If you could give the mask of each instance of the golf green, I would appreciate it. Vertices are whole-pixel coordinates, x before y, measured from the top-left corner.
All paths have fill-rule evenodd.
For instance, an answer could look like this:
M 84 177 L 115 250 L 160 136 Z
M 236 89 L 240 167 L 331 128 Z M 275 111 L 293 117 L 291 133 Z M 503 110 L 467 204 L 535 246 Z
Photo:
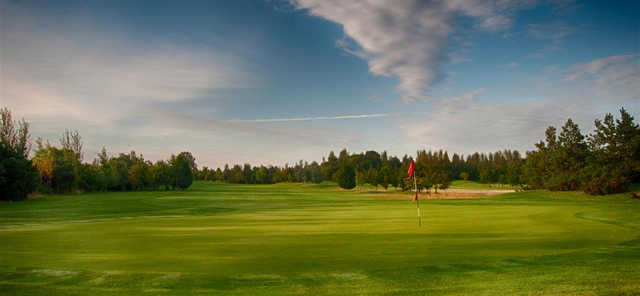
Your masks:
M 576 192 L 529 191 L 505 194 L 482 199 L 422 201 L 423 227 L 417 227 L 416 206 L 410 199 L 342 190 L 331 184 L 236 185 L 198 181 L 187 191 L 125 192 L 48 196 L 23 202 L 0 203 L 0 295 L 397 295 L 640 295 L 640 200 L 631 199 L 628 194 L 605 196 L 589 196 Z

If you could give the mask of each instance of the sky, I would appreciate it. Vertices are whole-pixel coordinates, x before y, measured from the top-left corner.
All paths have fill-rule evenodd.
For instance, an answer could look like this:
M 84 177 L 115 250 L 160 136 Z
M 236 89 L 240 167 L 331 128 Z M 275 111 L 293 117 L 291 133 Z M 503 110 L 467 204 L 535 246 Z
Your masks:
M 300 160 L 319 161 L 331 151 L 386 151 L 394 155 L 414 154 L 418 150 L 446 149 L 451 153 L 489 152 L 506 149 L 533 150 L 548 125 L 560 126 L 570 117 L 587 133 L 593 128 L 593 120 L 623 107 L 640 121 L 640 1 L 503 0 L 395 1 L 370 0 L 172 1 L 22 1 L 0 0 L 0 104 L 31 123 L 32 137 L 57 141 L 64 130 L 77 130 L 83 138 L 86 160 L 92 160 L 103 146 L 111 154 L 134 150 L 151 160 L 165 159 L 184 150 L 192 152 L 200 166 L 219 167 L 225 164 L 282 165 Z

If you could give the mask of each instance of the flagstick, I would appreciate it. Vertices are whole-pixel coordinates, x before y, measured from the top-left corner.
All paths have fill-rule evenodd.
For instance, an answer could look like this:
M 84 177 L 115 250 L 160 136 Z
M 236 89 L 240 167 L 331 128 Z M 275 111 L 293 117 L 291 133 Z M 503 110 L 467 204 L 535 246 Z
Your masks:
M 421 217 L 419 201 L 419 197 L 416 198 L 417 204 L 417 209 L 418 219 L 419 227 L 421 227 Z M 417 183 L 416 178 L 414 173 L 414 188 L 416 196 L 418 195 L 417 187 Z

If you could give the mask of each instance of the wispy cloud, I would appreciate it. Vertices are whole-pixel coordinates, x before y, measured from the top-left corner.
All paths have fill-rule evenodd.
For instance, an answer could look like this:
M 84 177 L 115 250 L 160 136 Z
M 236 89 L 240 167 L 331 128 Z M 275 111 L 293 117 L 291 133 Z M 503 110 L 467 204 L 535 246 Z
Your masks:
M 583 77 L 589 75 L 594 75 L 604 70 L 609 67 L 614 67 L 626 62 L 631 61 L 631 64 L 637 66 L 639 55 L 617 55 L 598 59 L 585 63 L 576 65 L 572 67 L 571 73 L 564 78 L 570 81 L 577 79 L 575 78 Z
M 391 3 L 369 0 L 349 1 L 327 0 L 288 0 L 298 8 L 308 10 L 311 15 L 317 16 L 342 25 L 345 34 L 361 48 L 355 49 L 342 39 L 337 44 L 348 52 L 367 60 L 370 72 L 377 75 L 396 77 L 400 80 L 398 88 L 403 94 L 404 102 L 410 102 L 428 98 L 428 88 L 441 79 L 440 65 L 448 59 L 446 51 L 449 36 L 457 29 L 456 17 L 462 16 L 473 20 L 476 28 L 482 30 L 495 31 L 507 28 L 512 24 L 510 13 L 525 6 L 513 1 L 446 1 L 403 1 Z M 455 63 L 463 61 L 454 59 Z
M 585 84 L 584 87 L 591 90 L 591 94 L 602 99 L 617 100 L 635 100 L 640 99 L 640 54 L 630 54 L 628 55 L 621 55 L 611 56 L 594 60 L 573 66 L 565 77 L 565 82 L 581 84 Z
M 249 71 L 245 71 L 235 60 L 227 59 L 219 54 L 185 45 L 180 45 L 160 40 L 149 44 L 106 24 L 95 22 L 66 22 L 50 15 L 41 15 L 36 12 L 8 4 L 2 8 L 7 9 L 5 25 L 0 33 L 1 53 L 0 60 L 2 69 L 0 76 L 2 83 L 1 95 L 3 103 L 24 116 L 49 117 L 58 121 L 71 118 L 88 122 L 99 122 L 105 125 L 120 117 L 137 113 L 142 105 L 159 102 L 177 102 L 210 95 L 213 90 L 243 88 L 253 84 Z
M 558 42 L 562 39 L 575 33 L 575 28 L 565 23 L 554 22 L 556 23 L 543 23 L 529 24 L 528 29 L 528 33 L 533 37 L 539 39 L 549 39 Z
M 547 23 L 539 23 L 529 24 L 527 28 L 528 34 L 533 38 L 545 41 L 551 41 L 543 49 L 533 54 L 532 57 L 539 57 L 544 55 L 544 52 L 555 51 L 562 48 L 564 39 L 577 33 L 577 29 L 573 26 L 563 22 L 549 22 Z
M 241 119 L 229 120 L 229 122 L 250 122 L 257 123 L 280 122 L 303 121 L 331 120 L 357 119 L 359 119 L 389 117 L 390 115 L 386 113 L 379 113 L 375 114 L 366 114 L 350 115 L 328 116 L 304 117 L 279 118 L 263 119 Z
M 411 122 L 400 122 L 404 129 L 406 136 L 421 147 L 429 149 L 446 149 L 457 152 L 468 153 L 479 151 L 489 152 L 501 149 L 515 149 L 523 151 L 532 149 L 536 140 L 543 137 L 545 128 L 550 125 L 562 125 L 568 117 L 572 117 L 585 131 L 590 128 L 589 124 L 595 117 L 597 112 L 590 102 L 586 102 L 575 98 L 565 98 L 557 100 L 545 99 L 521 102 L 515 102 L 480 100 L 470 93 L 459 96 L 460 100 L 455 104 L 450 101 L 444 100 L 433 105 L 430 109 L 429 114 L 423 117 L 415 117 Z
M 408 124 L 405 128 L 406 135 L 421 146 L 428 146 L 434 149 L 448 149 L 459 152 L 468 153 L 476 151 L 483 151 L 487 152 L 505 148 L 523 150 L 528 150 L 532 148 L 535 141 L 543 136 L 544 129 L 549 125 L 558 125 L 571 116 L 583 123 L 594 118 L 590 116 L 583 116 L 575 111 L 579 104 L 557 103 L 551 100 L 526 102 L 498 103 L 475 101 L 468 102 L 463 107 L 454 109 L 449 105 L 439 105 L 434 108 L 429 116 Z
M 169 152 L 163 148 L 174 144 L 176 135 L 184 137 L 186 129 L 168 117 L 148 117 L 152 106 L 185 104 L 195 98 L 215 99 L 215 91 L 260 86 L 241 61 L 186 43 L 178 44 L 162 39 L 156 39 L 120 31 L 118 26 L 103 23 L 99 20 L 86 20 L 80 15 L 73 21 L 58 20 L 56 15 L 46 14 L 4 1 L 0 6 L 4 9 L 0 39 L 0 104 L 9 108 L 19 117 L 23 117 L 31 123 L 33 136 L 56 140 L 63 129 L 78 129 L 83 136 L 89 159 L 103 145 L 115 149 L 135 149 L 142 152 L 155 151 L 158 157 L 166 157 Z M 220 125 L 219 130 L 231 130 L 226 126 Z M 190 129 L 191 134 L 199 133 L 194 129 Z
M 472 60 L 468 57 L 464 56 L 457 53 L 453 53 L 451 54 L 450 55 L 450 60 L 451 64 L 458 64 L 468 62 L 469 62 Z
M 616 113 L 618 108 L 623 106 L 634 115 L 640 110 L 640 69 L 640 55 L 619 55 L 599 59 L 562 69 L 556 66 L 548 70 L 565 74 L 565 79 L 546 80 L 537 84 L 539 98 L 527 100 L 511 100 L 481 99 L 480 95 L 486 91 L 482 88 L 464 93 L 458 96 L 443 99 L 431 105 L 429 113 L 421 117 L 412 117 L 412 122 L 399 121 L 407 137 L 421 146 L 430 149 L 446 149 L 466 153 L 477 151 L 493 151 L 506 148 L 522 150 L 534 149 L 535 140 L 543 138 L 545 128 L 550 125 L 561 126 L 569 117 L 576 121 L 584 133 L 588 133 L 593 127 L 593 120 L 604 116 L 606 112 Z

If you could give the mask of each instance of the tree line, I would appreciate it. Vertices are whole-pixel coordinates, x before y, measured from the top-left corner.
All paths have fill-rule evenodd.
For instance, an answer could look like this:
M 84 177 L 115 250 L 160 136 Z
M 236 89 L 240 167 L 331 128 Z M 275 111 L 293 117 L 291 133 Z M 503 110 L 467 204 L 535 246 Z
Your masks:
M 527 152 L 524 156 L 516 150 L 506 150 L 490 153 L 450 154 L 446 151 L 417 151 L 415 157 L 405 155 L 401 158 L 374 151 L 349 154 L 345 148 L 336 156 L 333 151 L 319 163 L 301 161 L 294 165 L 276 166 L 226 165 L 222 168 L 212 169 L 204 167 L 196 172 L 196 179 L 248 184 L 269 184 L 281 182 L 312 182 L 335 181 L 343 188 L 349 189 L 366 184 L 387 189 L 391 187 L 407 190 L 413 188 L 413 181 L 408 179 L 406 175 L 410 162 L 415 161 L 417 186 L 419 190 L 446 189 L 452 180 L 470 180 L 482 183 L 515 185 L 525 189 L 580 190 L 590 194 L 607 194 L 627 191 L 629 185 L 640 180 L 640 129 L 630 114 L 622 107 L 619 119 L 614 119 L 613 115 L 607 114 L 603 120 L 595 120 L 595 130 L 586 137 L 572 120 L 568 119 L 558 136 L 555 126 L 548 127 L 545 133 L 546 139 L 536 144 L 536 150 Z
M 481 182 L 520 185 L 521 181 L 520 174 L 524 160 L 517 151 L 504 150 L 493 153 L 475 153 L 466 157 L 455 153 L 450 157 L 448 151 L 418 151 L 415 159 L 407 155 L 402 157 L 390 156 L 385 150 L 381 153 L 373 151 L 351 154 L 344 148 L 337 157 L 333 151 L 319 163 L 314 161 L 310 163 L 302 161 L 292 166 L 286 165 L 282 167 L 275 166 L 227 165 L 223 168 L 211 169 L 205 166 L 196 172 L 196 179 L 201 180 L 248 184 L 270 184 L 282 182 L 301 182 L 320 183 L 324 181 L 330 181 L 337 182 L 342 188 L 349 189 L 367 184 L 386 189 L 390 187 L 401 189 L 413 188 L 413 181 L 408 179 L 406 175 L 410 162 L 415 160 L 417 181 L 417 185 L 420 190 L 441 189 L 446 189 L 452 180 L 461 179 Z
M 35 140 L 36 148 L 31 158 L 31 142 L 28 123 L 23 119 L 19 121 L 13 120 L 11 112 L 6 108 L 1 108 L 0 116 L 0 200 L 22 200 L 35 191 L 42 193 L 65 193 L 77 191 L 109 191 L 175 189 L 186 189 L 192 184 L 197 167 L 193 155 L 188 152 L 172 155 L 168 160 L 150 161 L 134 151 L 127 153 L 121 153 L 116 156 L 109 156 L 104 148 L 92 162 L 83 162 L 83 144 L 78 131 L 65 131 L 59 141 L 58 146 L 39 138 Z
M 415 161 L 416 184 L 419 190 L 447 189 L 452 180 L 469 180 L 485 183 L 521 186 L 525 189 L 582 190 L 590 194 L 606 194 L 626 191 L 631 183 L 640 181 L 640 128 L 631 115 L 622 107 L 618 120 L 608 113 L 602 120 L 595 120 L 594 132 L 584 135 L 578 126 L 569 118 L 559 132 L 553 125 L 547 128 L 544 139 L 535 145 L 536 149 L 523 155 L 514 149 L 490 153 L 452 154 L 444 150 L 434 151 L 418 150 L 415 157 L 406 155 L 399 157 L 373 151 L 349 153 L 345 148 L 336 155 L 332 150 L 320 163 L 301 161 L 293 165 L 277 166 L 226 165 L 222 168 L 197 167 L 194 156 L 188 152 L 172 155 L 168 160 L 150 161 L 134 151 L 109 157 L 104 148 L 92 162 L 84 162 L 81 137 L 77 132 L 65 131 L 57 146 L 41 139 L 35 140 L 36 148 L 32 154 L 28 122 L 13 120 L 9 109 L 1 108 L 0 113 L 0 200 L 21 200 L 34 191 L 45 193 L 61 193 L 75 191 L 106 191 L 176 189 L 188 188 L 194 179 L 247 184 L 270 184 L 282 182 L 302 182 L 319 183 L 325 181 L 335 181 L 341 188 L 350 189 L 367 184 L 385 189 L 392 187 L 407 190 L 413 188 L 413 182 L 406 175 L 410 162 Z
M 545 133 L 545 140 L 537 143 L 536 150 L 527 153 L 527 158 L 523 173 L 526 178 L 526 184 L 533 188 L 543 188 L 551 190 L 581 190 L 590 194 L 605 194 L 623 192 L 627 190 L 630 184 L 640 181 L 640 129 L 631 115 L 622 107 L 619 119 L 614 119 L 613 115 L 607 114 L 603 120 L 594 120 L 595 127 L 593 132 L 585 136 L 577 125 L 569 118 L 558 135 L 556 128 L 552 126 L 548 127 Z

